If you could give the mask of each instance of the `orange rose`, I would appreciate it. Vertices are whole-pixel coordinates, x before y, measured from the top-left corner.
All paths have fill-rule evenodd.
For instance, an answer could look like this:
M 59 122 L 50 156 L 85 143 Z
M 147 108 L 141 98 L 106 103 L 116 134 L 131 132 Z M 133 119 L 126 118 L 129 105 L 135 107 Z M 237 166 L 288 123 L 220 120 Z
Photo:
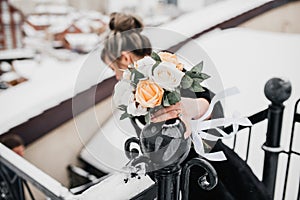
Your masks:
M 135 97 L 137 102 L 140 103 L 141 106 L 148 108 L 152 108 L 156 106 L 161 105 L 161 103 L 164 91 L 162 88 L 155 83 L 151 81 L 147 80 L 140 80 L 138 84 L 136 90 Z
M 179 69 L 181 72 L 183 69 L 183 64 L 181 63 L 179 63 L 177 56 L 174 54 L 172 54 L 168 52 L 159 52 L 158 54 L 161 60 L 164 61 L 169 62 L 175 64 L 177 69 Z

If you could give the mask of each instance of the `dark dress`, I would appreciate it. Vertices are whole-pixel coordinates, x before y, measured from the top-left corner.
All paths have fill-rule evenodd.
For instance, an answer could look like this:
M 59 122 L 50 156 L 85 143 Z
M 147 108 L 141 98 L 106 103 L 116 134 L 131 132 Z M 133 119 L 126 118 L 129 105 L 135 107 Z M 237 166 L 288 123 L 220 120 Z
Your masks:
M 227 161 L 209 161 L 217 171 L 218 177 L 218 183 L 215 188 L 209 191 L 204 190 L 198 186 L 198 178 L 204 174 L 204 170 L 201 168 L 196 166 L 191 168 L 190 178 L 189 199 L 192 200 L 197 200 L 201 199 L 206 200 L 269 200 L 271 198 L 266 188 L 263 183 L 259 181 L 245 161 L 240 158 L 236 153 L 225 145 L 219 139 L 210 152 L 223 151 L 227 158 Z M 205 88 L 205 92 L 194 93 L 189 90 L 181 90 L 181 94 L 183 97 L 198 98 L 204 98 L 210 102 L 214 94 Z M 211 117 L 213 119 L 223 117 L 222 105 L 217 103 L 214 108 Z M 199 156 L 192 146 L 188 156 L 182 164 L 182 166 L 191 159 Z M 135 122 L 136 119 L 133 119 L 132 123 L 136 130 L 138 137 L 141 131 Z M 145 123 L 142 118 L 137 118 L 141 123 Z

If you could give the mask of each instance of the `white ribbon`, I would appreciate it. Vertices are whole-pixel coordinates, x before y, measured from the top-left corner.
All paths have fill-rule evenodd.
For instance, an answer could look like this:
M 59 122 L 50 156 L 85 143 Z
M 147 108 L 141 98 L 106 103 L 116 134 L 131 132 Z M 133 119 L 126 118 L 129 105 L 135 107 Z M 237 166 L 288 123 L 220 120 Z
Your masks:
M 220 139 L 227 139 L 233 137 L 238 131 L 239 125 L 246 126 L 251 126 L 252 124 L 249 119 L 245 117 L 241 117 L 240 114 L 236 113 L 233 114 L 233 117 L 229 118 L 223 118 L 208 120 L 204 120 L 210 116 L 216 103 L 225 98 L 239 93 L 238 89 L 235 87 L 233 87 L 216 94 L 211 101 L 211 103 L 206 113 L 202 117 L 197 120 L 191 120 L 192 134 L 192 140 L 194 144 L 195 150 L 199 155 L 208 159 L 212 161 L 221 161 L 226 160 L 226 156 L 222 151 L 211 153 L 206 153 L 204 148 L 203 139 L 211 141 L 216 141 Z M 226 127 L 230 125 L 232 125 L 233 131 L 228 134 L 223 131 L 218 127 Z M 203 131 L 209 129 L 215 129 L 220 135 L 219 137 Z

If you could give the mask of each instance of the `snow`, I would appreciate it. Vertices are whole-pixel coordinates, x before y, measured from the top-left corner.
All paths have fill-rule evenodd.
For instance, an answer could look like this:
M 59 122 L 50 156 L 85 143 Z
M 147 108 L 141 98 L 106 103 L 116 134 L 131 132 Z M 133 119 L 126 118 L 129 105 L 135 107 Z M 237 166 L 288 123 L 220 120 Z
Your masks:
M 252 9 L 260 6 L 273 0 L 259 0 L 251 1 L 229 0 L 225 0 L 217 3 L 212 4 L 202 9 L 192 12 L 185 14 L 174 20 L 159 27 L 170 30 L 175 31 L 187 37 L 190 37 L 223 22 L 235 17 Z M 191 22 L 194 22 L 197 21 L 197 25 L 191 26 Z M 176 41 L 179 42 L 181 41 Z
M 34 67 L 34 72 L 27 72 L 32 68 L 22 69 L 21 73 L 29 75 L 29 80 L 26 82 L 13 87 L 7 90 L 2 91 L 0 95 L 1 101 L 0 107 L 1 113 L 6 113 L 1 115 L 0 116 L 0 134 L 7 132 L 11 128 L 25 122 L 29 119 L 42 113 L 46 110 L 59 104 L 64 100 L 68 99 L 102 81 L 105 79 L 113 76 L 112 71 L 105 67 L 99 56 L 99 49 L 94 51 L 87 56 L 78 56 L 71 61 L 67 62 L 58 60 L 52 57 L 44 56 L 40 62 L 35 64 L 38 67 Z M 17 61 L 18 65 L 17 70 L 22 65 L 22 61 Z M 28 61 L 24 61 L 24 67 L 28 66 Z M 90 70 L 83 70 L 87 68 Z M 94 63 L 91 66 L 90 63 Z

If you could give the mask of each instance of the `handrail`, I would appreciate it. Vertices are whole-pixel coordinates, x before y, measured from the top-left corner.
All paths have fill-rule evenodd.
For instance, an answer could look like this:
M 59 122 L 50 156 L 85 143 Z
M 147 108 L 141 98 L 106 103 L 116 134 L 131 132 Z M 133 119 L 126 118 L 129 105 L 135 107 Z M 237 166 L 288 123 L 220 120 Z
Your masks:
M 63 186 L 57 181 L 36 167 L 23 158 L 16 154 L 12 151 L 0 143 L 0 162 L 3 164 L 21 178 L 29 182 L 35 186 L 47 196 L 54 200 L 60 200 L 74 197 L 75 200 L 75 197 L 68 189 Z

